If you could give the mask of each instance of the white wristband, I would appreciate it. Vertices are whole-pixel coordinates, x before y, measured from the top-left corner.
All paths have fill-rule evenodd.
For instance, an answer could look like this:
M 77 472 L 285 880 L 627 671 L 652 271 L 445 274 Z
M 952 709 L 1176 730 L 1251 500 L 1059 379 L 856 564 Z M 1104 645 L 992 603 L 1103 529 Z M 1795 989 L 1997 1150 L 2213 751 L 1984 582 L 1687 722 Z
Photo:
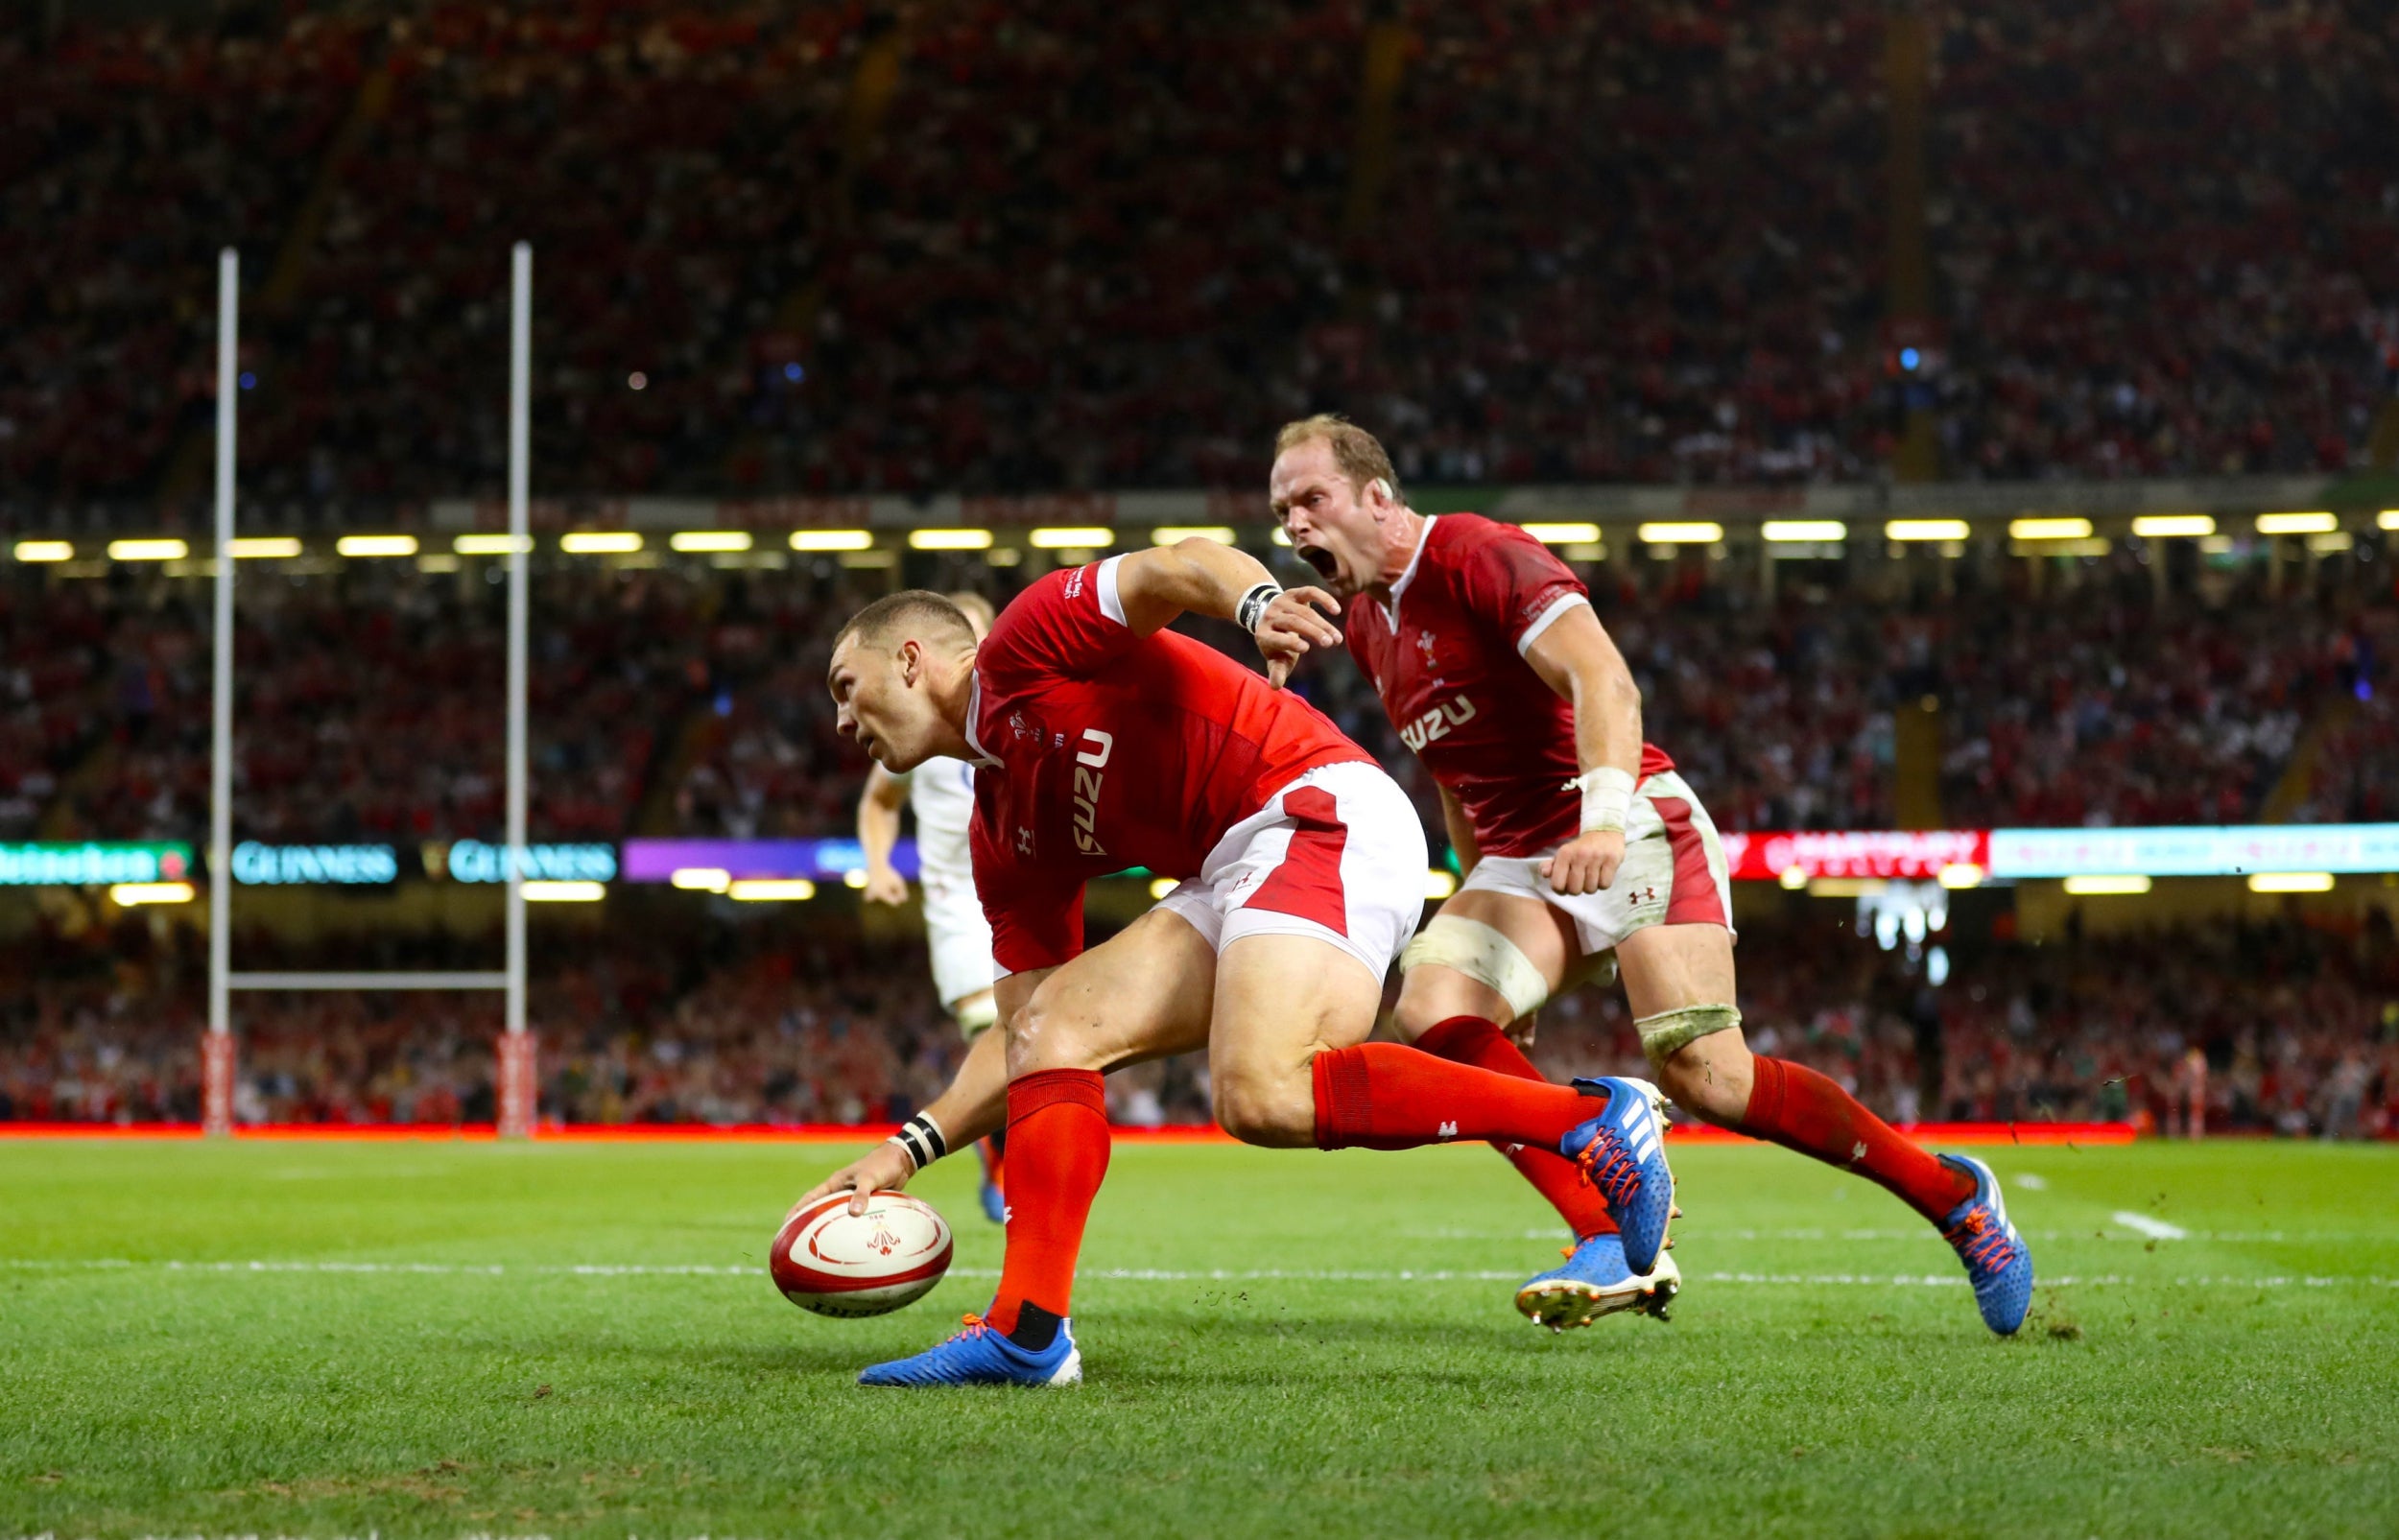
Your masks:
M 1624 830 L 1635 783 L 1631 772 L 1603 765 L 1588 770 L 1567 782 L 1566 787 L 1580 791 L 1581 797 L 1580 828 L 1583 832 Z

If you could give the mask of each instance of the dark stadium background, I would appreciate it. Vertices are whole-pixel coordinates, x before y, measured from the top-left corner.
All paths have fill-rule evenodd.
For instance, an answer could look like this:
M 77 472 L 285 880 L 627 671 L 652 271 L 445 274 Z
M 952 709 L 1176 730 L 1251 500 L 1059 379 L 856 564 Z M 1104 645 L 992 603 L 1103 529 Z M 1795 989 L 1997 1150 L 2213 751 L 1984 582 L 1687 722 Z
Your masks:
M 1271 560 L 1264 476 L 1277 424 L 1341 410 L 1386 437 L 1417 507 L 1590 527 L 1561 540 L 1643 683 L 1649 725 L 1728 831 L 2363 823 L 2398 818 L 2399 45 L 2370 4 L 1295 5 L 57 5 L 0 9 L 0 842 L 207 839 L 210 564 L 110 557 L 112 541 L 207 538 L 217 249 L 243 258 L 241 523 L 299 552 L 243 564 L 236 839 L 284 846 L 390 844 L 406 858 L 392 883 L 240 889 L 235 952 L 246 968 L 490 967 L 500 948 L 497 891 L 431 874 L 424 847 L 500 838 L 499 564 L 455 542 L 492 522 L 504 481 L 509 245 L 534 247 L 533 838 L 549 841 L 845 836 L 864 763 L 835 737 L 820 683 L 829 634 L 858 603 L 902 583 L 1011 592 L 1078 548 L 1033 543 L 1043 529 L 1222 526 Z M 1884 942 L 1853 891 L 1741 886 L 1743 1003 L 1754 1043 L 1824 1069 L 1895 1118 L 2176 1121 L 2197 1051 L 2214 1128 L 2354 1136 L 2399 1129 L 2399 888 L 2379 872 L 2286 897 L 2222 873 L 2085 898 L 2044 879 L 1950 893 L 1943 929 Z M 866 913 L 837 883 L 789 905 L 614 882 L 602 902 L 539 906 L 532 950 L 543 1115 L 577 1123 L 795 1123 L 889 1118 L 928 1098 L 956 1057 L 907 914 Z M 124 907 L 97 885 L 0 888 L 0 1119 L 100 1123 L 197 1118 L 206 946 L 201 904 Z M 238 1109 L 246 1122 L 490 1122 L 497 1001 L 463 994 L 244 996 Z M 1554 1075 L 1640 1062 L 1619 1001 L 1587 991 L 1543 1012 L 1537 1055 Z M 1365 684 L 1337 657 L 1300 684 L 1432 803 Z M 1120 1117 L 1204 1117 L 1195 1065 L 1119 1077 Z M 988 554 L 914 550 L 912 529 L 992 529 Z M 677 552 L 673 532 L 748 531 L 748 551 Z M 563 533 L 637 532 L 636 552 L 569 554 Z M 343 557 L 352 534 L 414 535 L 410 557 Z M 1147 902 L 1137 878 L 1094 897 L 1103 927 Z M 850 529 L 864 550 L 794 550 L 789 533 Z M 1891 539 L 1889 519 L 1963 520 L 1928 540 Z M 2136 520 L 2205 516 L 2208 533 L 2143 534 Z M 2026 518 L 2088 520 L 2061 539 L 2013 530 Z M 1842 526 L 1774 542 L 1768 521 Z M 1643 525 L 1716 524 L 1683 544 Z

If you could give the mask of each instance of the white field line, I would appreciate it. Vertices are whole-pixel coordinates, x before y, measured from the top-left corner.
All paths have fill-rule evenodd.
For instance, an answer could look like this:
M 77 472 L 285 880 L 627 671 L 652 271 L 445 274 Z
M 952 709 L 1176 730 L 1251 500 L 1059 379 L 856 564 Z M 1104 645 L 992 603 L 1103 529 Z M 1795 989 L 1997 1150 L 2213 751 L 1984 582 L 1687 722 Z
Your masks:
M 2182 1227 L 2131 1211 L 2119 1210 L 2110 1216 L 2114 1222 L 2134 1230 L 2147 1237 L 2155 1240 L 2184 1240 L 2190 1238 L 2190 1232 Z
M 244 1275 L 282 1274 L 630 1277 L 764 1277 L 767 1269 L 758 1267 L 694 1265 L 566 1265 L 306 1261 L 136 1262 L 125 1259 L 0 1259 L 0 1269 L 69 1271 L 152 1269 L 180 1273 Z M 1521 1269 L 1233 1269 L 1097 1268 L 1079 1271 L 1081 1280 L 1139 1283 L 1359 1282 L 1377 1283 L 1518 1282 L 1525 1276 Z M 2067 1275 L 2040 1279 L 2046 1285 L 2260 1288 L 2358 1285 L 2399 1289 L 2399 1279 L 2371 1275 Z M 1739 1285 L 1891 1287 L 1953 1287 L 1966 1284 L 1962 1274 L 1710 1271 L 1692 1275 L 1699 1281 Z M 950 1275 L 965 1279 L 997 1279 L 998 1268 L 953 1268 Z
M 2379 1231 L 2245 1231 L 2186 1230 L 2125 1211 L 2112 1215 L 2112 1221 L 2139 1233 L 2134 1235 L 2109 1234 L 2084 1229 L 2018 1227 L 2027 1241 L 2129 1242 L 2147 1237 L 2234 1244 L 2314 1244 L 2384 1243 L 2399 1240 L 2399 1227 Z M 1770 1229 L 1745 1228 L 1718 1230 L 1694 1228 L 1687 1221 L 1675 1232 L 1678 1239 L 1694 1244 L 1731 1242 L 1917 1242 L 1938 1244 L 1941 1236 L 1930 1226 L 1839 1229 L 1817 1227 Z M 1571 1238 L 1562 1226 L 1548 1226 L 1512 1230 L 1487 1231 L 1449 1228 L 1402 1232 L 1403 1239 L 1428 1241 L 1508 1242 L 1525 1240 L 1559 1243 Z

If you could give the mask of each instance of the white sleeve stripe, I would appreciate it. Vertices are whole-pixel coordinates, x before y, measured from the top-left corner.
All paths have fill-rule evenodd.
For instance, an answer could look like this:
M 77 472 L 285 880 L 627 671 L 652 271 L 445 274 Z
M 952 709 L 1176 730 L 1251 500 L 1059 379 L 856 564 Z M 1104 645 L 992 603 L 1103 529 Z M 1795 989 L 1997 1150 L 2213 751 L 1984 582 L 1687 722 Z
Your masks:
M 1128 625 L 1117 583 L 1117 568 L 1123 557 L 1117 555 L 1100 562 L 1097 577 L 1098 599 L 1104 615 L 1120 625 Z
M 1529 624 L 1516 640 L 1515 647 L 1520 656 L 1524 655 L 1544 631 L 1563 615 L 1578 605 L 1588 605 L 1588 599 L 1580 593 L 1567 593 L 1556 600 Z

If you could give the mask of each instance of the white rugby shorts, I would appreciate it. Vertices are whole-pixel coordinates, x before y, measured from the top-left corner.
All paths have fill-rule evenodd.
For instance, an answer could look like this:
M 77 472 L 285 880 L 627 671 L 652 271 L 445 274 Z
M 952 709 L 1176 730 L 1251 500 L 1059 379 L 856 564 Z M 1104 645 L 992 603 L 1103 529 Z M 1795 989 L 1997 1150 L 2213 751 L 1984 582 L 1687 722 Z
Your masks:
M 1190 922 L 1217 951 L 1246 935 L 1291 935 L 1319 938 L 1359 960 L 1378 980 L 1383 979 L 1417 928 L 1425 899 L 1427 858 L 1421 824 L 1413 805 L 1388 774 L 1370 762 L 1342 762 L 1312 769 L 1277 792 L 1258 812 L 1231 827 L 1206 857 L 1199 876 L 1181 882 L 1157 904 Z
M 995 978 L 991 932 L 971 879 L 962 881 L 927 872 L 920 874 L 921 904 L 937 993 L 945 1007 L 952 1007 L 960 1000 L 991 988 Z
M 1627 809 L 1625 858 L 1611 886 L 1596 893 L 1575 896 L 1558 894 L 1539 874 L 1539 865 L 1551 853 L 1531 857 L 1483 856 L 1460 888 L 1532 898 L 1558 909 L 1573 918 L 1583 956 L 1609 952 L 1636 930 L 1662 923 L 1712 923 L 1732 930 L 1728 869 L 1717 829 L 1694 793 L 1677 773 L 1668 771 L 1641 781 Z

